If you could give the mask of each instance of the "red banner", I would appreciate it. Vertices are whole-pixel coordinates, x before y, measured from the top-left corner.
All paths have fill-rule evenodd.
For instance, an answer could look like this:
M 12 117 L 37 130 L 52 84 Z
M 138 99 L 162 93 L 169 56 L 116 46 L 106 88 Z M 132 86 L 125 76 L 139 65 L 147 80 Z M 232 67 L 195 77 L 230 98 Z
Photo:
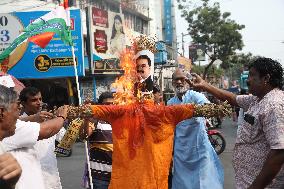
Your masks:
M 93 25 L 95 26 L 99 26 L 103 27 L 108 28 L 108 12 L 104 10 L 96 8 L 97 7 L 93 7 L 92 10 L 92 15 Z
M 108 51 L 107 40 L 107 36 L 104 30 L 96 30 L 95 34 L 94 32 L 94 37 L 95 47 L 96 51 L 100 53 L 106 53 L 107 49 Z

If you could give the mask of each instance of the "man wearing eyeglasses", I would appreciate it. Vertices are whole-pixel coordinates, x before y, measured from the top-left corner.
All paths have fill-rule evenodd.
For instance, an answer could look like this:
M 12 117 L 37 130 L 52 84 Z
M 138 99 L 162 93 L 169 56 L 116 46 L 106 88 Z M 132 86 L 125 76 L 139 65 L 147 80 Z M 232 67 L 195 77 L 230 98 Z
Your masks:
M 197 117 L 188 119 L 181 122 L 176 126 L 175 131 L 174 145 L 173 168 L 172 189 L 188 188 L 201 189 L 211 188 L 218 189 L 222 189 L 224 180 L 223 169 L 219 159 L 216 153 L 212 147 L 207 136 L 205 125 L 205 119 L 201 117 Z M 206 97 L 201 93 L 192 90 L 191 91 L 187 82 L 188 78 L 187 73 L 180 69 L 177 69 L 172 76 L 173 84 L 175 91 L 175 96 L 168 101 L 167 105 L 180 104 L 189 104 L 187 103 L 202 104 L 209 103 Z

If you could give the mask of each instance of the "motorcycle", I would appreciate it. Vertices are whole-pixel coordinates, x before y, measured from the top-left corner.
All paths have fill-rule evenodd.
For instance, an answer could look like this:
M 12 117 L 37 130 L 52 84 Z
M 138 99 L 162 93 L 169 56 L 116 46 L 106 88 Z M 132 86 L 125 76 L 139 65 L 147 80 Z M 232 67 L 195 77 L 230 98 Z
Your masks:
M 219 130 L 214 129 L 214 125 L 213 127 L 212 124 L 210 120 L 206 120 L 207 132 L 208 137 L 211 144 L 218 155 L 222 153 L 225 150 L 226 144 L 225 138 L 224 138 Z
M 222 123 L 222 119 L 218 117 L 213 117 L 209 119 L 211 123 L 212 127 L 217 128 L 221 128 Z

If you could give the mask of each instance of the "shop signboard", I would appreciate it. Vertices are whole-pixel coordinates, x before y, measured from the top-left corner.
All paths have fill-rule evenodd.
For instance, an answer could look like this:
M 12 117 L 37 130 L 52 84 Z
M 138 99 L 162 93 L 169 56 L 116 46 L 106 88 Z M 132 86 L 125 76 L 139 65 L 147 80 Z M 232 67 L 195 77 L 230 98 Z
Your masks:
M 155 64 L 165 64 L 167 60 L 167 52 L 165 51 L 161 51 L 156 53 L 155 54 L 155 58 L 154 56 L 155 59 L 154 60 Z
M 159 41 L 156 43 L 156 47 L 158 51 L 159 52 L 155 53 L 155 57 L 154 57 L 155 59 L 154 60 L 155 64 L 165 64 L 167 60 L 167 55 L 166 46 L 164 42 L 163 41 Z
M 71 77 L 75 75 L 71 46 L 64 44 L 61 40 L 59 36 L 55 35 L 48 45 L 44 48 L 40 48 L 40 47 L 31 42 L 25 42 L 18 46 L 16 50 L 10 54 L 8 63 L 9 67 L 8 73 L 19 79 L 53 78 L 64 77 Z M 38 18 L 49 12 L 47 11 L 34 11 L 32 12 L 17 12 L 6 14 L 0 14 L 0 19 L 2 24 L 0 28 L 0 53 L 12 43 L 25 27 Z M 74 47 L 78 73 L 79 76 L 84 76 L 85 72 L 84 68 L 83 55 L 82 30 L 81 21 L 81 15 L 80 10 L 70 10 L 71 20 L 71 31 Z
M 192 63 L 191 59 L 186 58 L 184 57 L 178 56 L 177 59 L 178 63 L 178 67 L 186 71 L 186 72 L 190 72 L 192 65 Z
M 165 36 L 165 41 L 167 45 L 172 45 L 173 37 L 173 31 L 172 14 L 172 0 L 164 0 L 164 20 Z
M 109 58 L 111 59 L 106 59 L 98 60 L 94 61 L 94 73 L 97 74 L 119 74 L 123 73 L 123 71 L 120 66 L 120 63 L 119 59 L 115 58 Z

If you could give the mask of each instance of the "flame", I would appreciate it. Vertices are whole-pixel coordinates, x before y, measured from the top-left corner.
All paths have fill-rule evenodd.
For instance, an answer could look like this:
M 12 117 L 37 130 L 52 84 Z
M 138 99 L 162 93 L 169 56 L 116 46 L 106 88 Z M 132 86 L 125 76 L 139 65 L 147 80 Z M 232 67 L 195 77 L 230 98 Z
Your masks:
M 114 102 L 115 104 L 124 105 L 133 103 L 137 100 L 134 96 L 134 85 L 137 80 L 136 64 L 134 60 L 134 52 L 130 50 L 126 50 L 120 54 L 120 66 L 124 71 L 124 75 L 116 79 L 116 80 L 112 85 L 112 87 L 116 89 L 116 93 L 114 95 Z

